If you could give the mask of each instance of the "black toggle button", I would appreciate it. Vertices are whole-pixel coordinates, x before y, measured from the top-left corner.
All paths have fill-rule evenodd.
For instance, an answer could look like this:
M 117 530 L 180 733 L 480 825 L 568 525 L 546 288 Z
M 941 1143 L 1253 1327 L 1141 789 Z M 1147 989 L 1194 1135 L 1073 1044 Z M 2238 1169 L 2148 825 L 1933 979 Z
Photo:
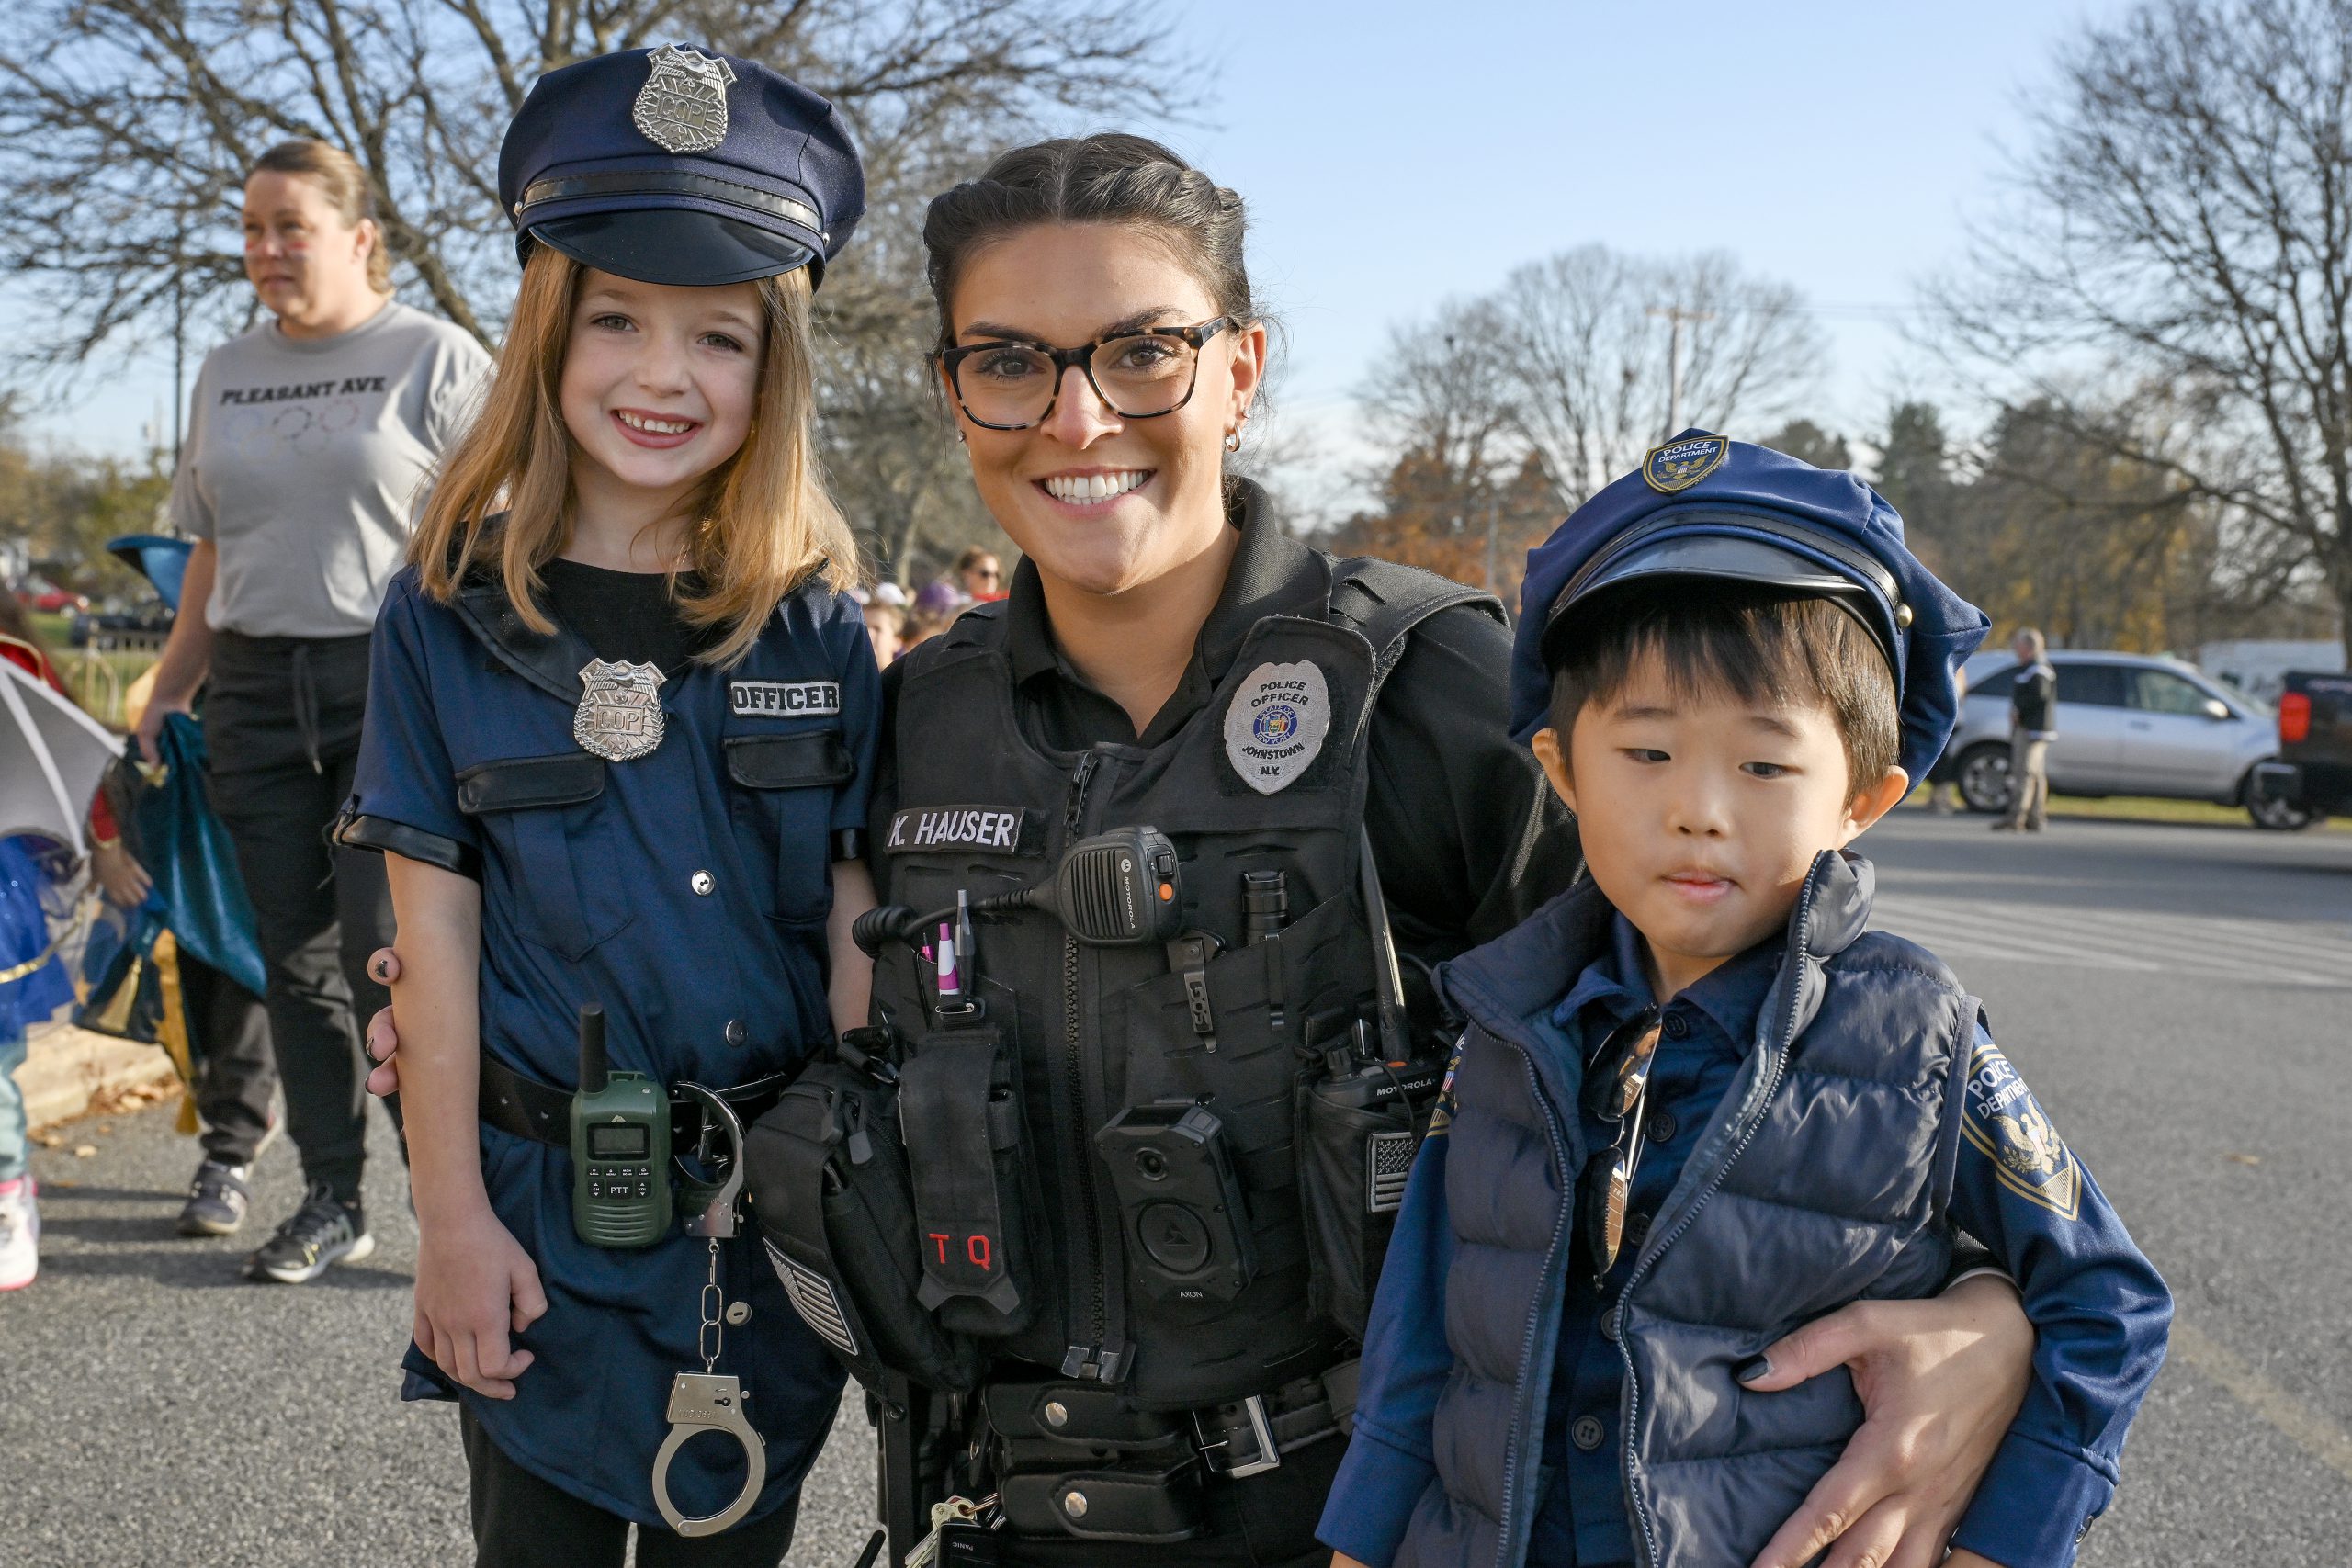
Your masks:
M 1208 1262 L 1211 1247 L 1207 1228 L 1198 1214 L 1187 1206 L 1170 1202 L 1148 1204 L 1136 1218 L 1136 1229 L 1145 1250 L 1157 1264 L 1177 1274 L 1195 1272 Z

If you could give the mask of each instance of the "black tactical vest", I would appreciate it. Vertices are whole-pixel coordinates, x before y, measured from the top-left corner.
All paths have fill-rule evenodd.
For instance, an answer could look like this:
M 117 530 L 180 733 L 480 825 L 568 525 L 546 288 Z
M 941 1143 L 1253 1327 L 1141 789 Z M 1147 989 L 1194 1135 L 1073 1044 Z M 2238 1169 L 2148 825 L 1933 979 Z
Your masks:
M 1216 939 L 1206 961 L 1189 965 L 1161 947 L 1084 947 L 1044 912 L 983 915 L 977 923 L 978 991 L 1017 1060 L 1023 1234 L 1011 1244 L 1020 1309 L 999 1315 L 970 1301 L 950 1325 L 983 1335 L 995 1350 L 1071 1378 L 1100 1379 L 1149 1407 L 1176 1409 L 1245 1398 L 1324 1370 L 1339 1359 L 1345 1337 L 1312 1311 L 1294 1136 L 1294 1095 L 1308 1065 L 1369 1014 L 1375 952 L 1359 885 L 1371 710 L 1412 625 L 1449 604 L 1493 601 L 1416 570 L 1310 554 L 1294 609 L 1256 622 L 1209 701 L 1164 744 L 1049 751 L 1026 735 L 1018 716 L 1003 605 L 982 605 L 905 659 L 892 735 L 899 783 L 894 813 L 873 827 L 891 902 L 929 909 L 1036 885 L 1058 863 L 1065 846 L 1110 829 L 1148 825 L 1173 840 L 1183 928 Z M 1136 1241 L 1094 1137 L 1125 1108 L 1202 1100 L 1221 1121 L 1245 1202 L 1255 1274 L 1231 1299 L 1179 1300 L 1137 1288 L 1129 1255 Z M 905 1045 L 919 1048 L 933 992 L 921 958 L 898 946 L 876 961 L 875 999 Z M 1271 939 L 1245 940 L 1244 874 L 1282 873 L 1287 920 Z M 926 1153 L 910 1127 L 909 1155 L 919 1169 Z

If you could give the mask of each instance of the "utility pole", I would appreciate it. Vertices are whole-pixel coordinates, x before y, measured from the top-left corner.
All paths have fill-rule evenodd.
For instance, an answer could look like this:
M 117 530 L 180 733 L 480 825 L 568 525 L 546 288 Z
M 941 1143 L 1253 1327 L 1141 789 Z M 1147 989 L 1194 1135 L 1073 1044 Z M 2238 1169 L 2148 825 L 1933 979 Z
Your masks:
M 1670 324 L 1669 356 L 1669 400 L 1664 437 L 1671 437 L 1682 429 L 1681 411 L 1683 325 L 1687 322 L 1699 322 L 1715 320 L 1713 312 L 1688 309 L 1679 305 L 1648 307 L 1647 316 L 1667 318 Z
M 1498 540 L 1498 499 L 1490 485 L 1487 499 L 1487 513 L 1484 562 L 1485 591 L 1490 594 L 1496 594 Z

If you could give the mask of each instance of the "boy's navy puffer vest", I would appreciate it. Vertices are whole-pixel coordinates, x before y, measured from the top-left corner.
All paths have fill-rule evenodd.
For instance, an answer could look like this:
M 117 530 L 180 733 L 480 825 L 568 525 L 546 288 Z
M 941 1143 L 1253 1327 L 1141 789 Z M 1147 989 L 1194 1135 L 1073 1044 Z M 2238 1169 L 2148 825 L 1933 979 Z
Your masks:
M 1838 1370 L 1782 1393 L 1749 1393 L 1736 1383 L 1732 1369 L 1802 1323 L 1857 1299 L 1929 1296 L 1944 1281 L 1951 1253 L 1946 1221 L 1977 1003 L 1935 957 L 1901 939 L 1865 931 L 1874 877 L 1867 861 L 1826 852 L 1814 865 L 1790 921 L 1789 942 L 1746 1061 L 1646 1236 L 1609 1327 L 1627 1365 L 1619 1430 L 1635 1554 L 1649 1568 L 1746 1565 L 1834 1461 L 1862 1416 L 1849 1376 Z M 1436 1408 L 1432 1438 L 1438 1477 L 1418 1505 L 1397 1565 L 1520 1564 L 1542 1491 L 1542 1431 L 1585 1147 L 1577 1111 L 1583 1066 L 1542 1045 L 1524 1021 L 1548 1010 L 1607 943 L 1613 910 L 1589 883 L 1557 899 L 1510 935 L 1446 966 L 1440 976 L 1450 1001 L 1469 1021 L 1456 1077 L 1445 1196 L 1455 1239 L 1445 1325 L 1455 1364 Z

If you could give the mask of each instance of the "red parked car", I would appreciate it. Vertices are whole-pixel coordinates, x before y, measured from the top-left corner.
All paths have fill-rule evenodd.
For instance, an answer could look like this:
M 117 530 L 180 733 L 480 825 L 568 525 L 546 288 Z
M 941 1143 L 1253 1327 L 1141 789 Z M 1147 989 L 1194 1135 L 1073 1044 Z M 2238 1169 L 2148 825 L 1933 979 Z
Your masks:
M 30 610 L 44 613 L 63 613 L 88 610 L 90 602 L 86 597 L 60 588 L 40 578 L 28 578 L 17 591 L 19 601 Z

